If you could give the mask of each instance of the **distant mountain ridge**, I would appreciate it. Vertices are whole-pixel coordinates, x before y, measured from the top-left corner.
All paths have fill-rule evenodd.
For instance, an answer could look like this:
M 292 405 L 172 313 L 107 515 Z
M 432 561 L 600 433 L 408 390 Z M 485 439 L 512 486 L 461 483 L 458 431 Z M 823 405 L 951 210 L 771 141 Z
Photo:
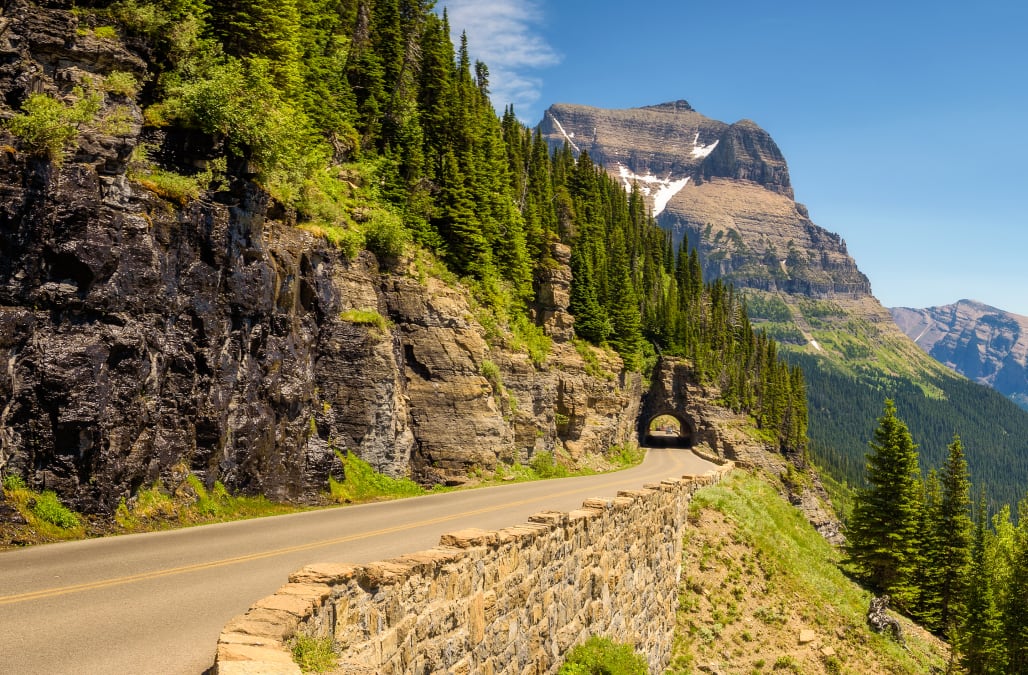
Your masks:
M 927 353 L 942 363 L 972 380 L 991 387 L 1008 397 L 1023 408 L 1028 409 L 1028 318 L 987 305 L 977 301 L 964 299 L 952 304 L 920 309 L 901 307 L 889 309 L 897 325 Z

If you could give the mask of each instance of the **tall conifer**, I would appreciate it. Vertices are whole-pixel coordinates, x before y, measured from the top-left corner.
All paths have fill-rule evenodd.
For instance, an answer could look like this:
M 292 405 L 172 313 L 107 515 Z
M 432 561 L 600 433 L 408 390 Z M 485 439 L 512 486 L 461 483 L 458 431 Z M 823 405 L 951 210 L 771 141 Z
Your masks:
M 848 537 L 847 552 L 857 574 L 877 591 L 891 594 L 899 606 L 908 607 L 915 596 L 913 575 L 918 556 L 918 519 L 920 506 L 918 457 L 915 444 L 905 423 L 898 416 L 893 400 L 886 400 L 883 415 L 879 418 L 866 463 L 866 487 L 857 492 Z

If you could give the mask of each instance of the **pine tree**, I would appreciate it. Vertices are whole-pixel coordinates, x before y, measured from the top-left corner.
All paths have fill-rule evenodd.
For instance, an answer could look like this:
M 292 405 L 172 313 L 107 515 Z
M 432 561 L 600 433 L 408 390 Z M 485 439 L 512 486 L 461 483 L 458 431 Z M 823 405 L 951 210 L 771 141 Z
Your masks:
M 1019 521 L 1014 532 L 1009 581 L 1004 610 L 1004 630 L 1007 648 L 1008 671 L 1012 673 L 1028 673 L 1028 516 L 1028 496 L 1018 504 Z
M 986 500 L 983 492 L 979 500 L 976 512 L 964 615 L 958 641 L 961 654 L 960 662 L 970 675 L 1004 675 L 1006 671 L 1006 657 L 1002 635 L 1003 627 L 1002 616 L 996 602 L 994 587 L 995 581 L 992 571 L 989 567 L 987 549 Z
M 574 328 L 577 336 L 597 345 L 603 344 L 610 332 L 610 323 L 605 312 L 598 302 L 592 270 L 583 245 L 572 246 L 571 259 L 572 279 L 569 310 L 575 319 Z
M 941 621 L 943 570 L 940 564 L 945 558 L 940 526 L 943 497 L 942 490 L 936 471 L 930 470 L 924 482 L 923 495 L 919 519 L 919 553 L 914 578 L 917 584 L 917 600 L 910 609 L 911 615 L 931 630 L 938 632 L 945 626 Z
M 916 594 L 912 576 L 916 567 L 918 551 L 918 519 L 920 506 L 918 457 L 916 448 L 906 424 L 899 418 L 893 400 L 886 400 L 883 414 L 878 421 L 866 466 L 866 488 L 859 490 L 856 497 L 848 535 L 847 552 L 857 574 L 877 592 L 889 593 L 900 607 L 908 607 Z
M 620 354 L 629 368 L 637 370 L 642 346 L 641 320 L 637 298 L 631 275 L 623 235 L 615 228 L 611 244 L 611 259 L 609 277 L 609 287 L 611 291 L 608 308 L 612 329 L 610 337 L 611 346 Z
M 955 436 L 953 441 L 948 447 L 949 453 L 941 472 L 942 499 L 939 506 L 936 536 L 939 546 L 933 560 L 934 571 L 939 577 L 939 629 L 948 630 L 959 622 L 958 611 L 964 595 L 969 565 L 973 526 L 970 515 L 970 483 L 967 464 L 959 437 Z

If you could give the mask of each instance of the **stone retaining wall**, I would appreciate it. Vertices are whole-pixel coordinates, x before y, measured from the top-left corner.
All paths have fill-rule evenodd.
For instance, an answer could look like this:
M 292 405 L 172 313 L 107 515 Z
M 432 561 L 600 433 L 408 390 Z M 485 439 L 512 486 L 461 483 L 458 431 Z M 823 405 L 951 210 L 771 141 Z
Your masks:
M 681 565 L 681 550 L 689 498 L 698 487 L 716 482 L 733 466 L 729 464 L 702 476 L 685 476 L 621 493 L 614 500 L 588 499 L 580 509 L 566 513 L 546 511 L 533 515 L 528 523 L 496 531 L 464 530 L 443 535 L 437 548 L 366 565 L 322 564 L 307 567 L 289 576 L 289 583 L 228 624 L 219 639 L 216 669 L 217 674 L 299 673 L 287 646 L 295 634 L 332 635 L 344 652 L 337 673 L 364 674 L 438 673 L 531 674 L 556 673 L 568 649 L 595 634 L 630 644 L 646 655 L 654 673 L 663 670 L 670 658 Z

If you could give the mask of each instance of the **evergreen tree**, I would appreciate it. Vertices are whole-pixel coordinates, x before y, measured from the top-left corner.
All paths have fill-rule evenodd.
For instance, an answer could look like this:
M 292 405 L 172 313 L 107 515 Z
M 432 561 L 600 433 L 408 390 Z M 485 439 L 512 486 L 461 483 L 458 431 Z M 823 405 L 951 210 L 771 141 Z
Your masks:
M 942 496 L 938 512 L 935 538 L 939 545 L 932 557 L 934 570 L 939 579 L 939 629 L 947 631 L 959 622 L 958 609 L 963 601 L 970 559 L 973 526 L 970 515 L 970 483 L 967 464 L 960 439 L 955 436 L 953 442 L 948 446 L 949 454 L 941 470 Z
M 1010 571 L 1004 611 L 1004 628 L 1007 650 L 1008 673 L 1028 673 L 1028 516 L 1028 496 L 1018 504 L 1019 521 L 1014 532 Z
M 857 574 L 877 592 L 889 593 L 900 607 L 908 607 L 916 595 L 913 576 L 918 556 L 918 521 L 920 505 L 918 457 L 916 447 L 905 423 L 899 418 L 893 400 L 886 400 L 883 414 L 878 421 L 866 466 L 866 487 L 857 492 L 848 535 L 847 552 Z
M 937 632 L 945 626 L 941 620 L 943 571 L 940 565 L 944 558 L 942 536 L 940 529 L 942 504 L 943 500 L 942 488 L 935 470 L 930 470 L 924 482 L 923 496 L 919 519 L 919 547 L 920 553 L 917 557 L 917 567 L 914 577 L 917 583 L 917 600 L 910 609 L 913 617 L 930 629 Z
M 613 235 L 611 245 L 611 258 L 609 280 L 610 295 L 608 309 L 612 329 L 610 337 L 611 346 L 618 352 L 630 367 L 636 364 L 639 358 L 642 346 L 641 320 L 638 302 L 628 262 L 624 239 L 620 231 L 615 229 Z
M 976 509 L 976 513 L 964 616 L 959 636 L 960 662 L 970 675 L 1002 675 L 1006 673 L 1006 657 L 1003 640 L 1003 625 L 1002 616 L 996 602 L 994 588 L 995 580 L 988 562 L 987 548 L 986 501 L 983 493 Z
M 603 344 L 610 332 L 610 324 L 605 312 L 598 302 L 591 267 L 583 245 L 572 246 L 571 258 L 572 280 L 569 311 L 575 318 L 574 328 L 576 335 L 594 344 Z

